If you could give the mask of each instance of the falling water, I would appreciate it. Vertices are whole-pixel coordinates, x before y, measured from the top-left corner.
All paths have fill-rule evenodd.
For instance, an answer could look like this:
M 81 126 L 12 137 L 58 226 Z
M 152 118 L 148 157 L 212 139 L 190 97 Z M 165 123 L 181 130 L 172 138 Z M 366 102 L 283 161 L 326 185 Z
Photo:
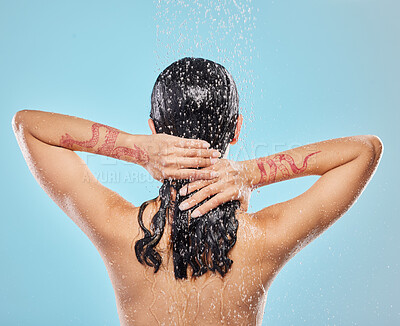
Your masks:
M 154 19 L 156 28 L 156 45 L 154 51 L 157 63 L 155 73 L 157 75 L 172 62 L 184 57 L 203 57 L 222 64 L 233 75 L 239 91 L 241 112 L 244 116 L 247 123 L 254 121 L 253 107 L 254 81 L 256 77 L 252 68 L 253 57 L 258 56 L 253 40 L 253 33 L 256 28 L 256 15 L 259 10 L 253 6 L 252 0 L 155 0 L 156 12 Z M 234 153 L 243 153 L 243 142 L 239 142 Z M 242 132 L 241 140 L 245 139 L 245 133 Z M 237 159 L 238 155 L 231 156 L 232 159 Z

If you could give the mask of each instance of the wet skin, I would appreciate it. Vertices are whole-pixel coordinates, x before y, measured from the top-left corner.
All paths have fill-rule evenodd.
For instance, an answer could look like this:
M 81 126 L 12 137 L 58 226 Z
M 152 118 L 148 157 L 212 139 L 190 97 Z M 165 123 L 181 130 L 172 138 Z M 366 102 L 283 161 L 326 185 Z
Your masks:
M 33 175 L 44 190 L 90 239 L 102 256 L 114 288 L 121 325 L 257 325 L 261 324 L 268 288 L 282 267 L 298 252 L 338 220 L 356 201 L 375 172 L 381 157 L 383 146 L 378 137 L 369 135 L 339 138 L 303 146 L 262 158 L 235 163 L 225 159 L 216 159 L 220 155 L 201 141 L 186 140 L 166 135 L 132 135 L 108 126 L 79 118 L 41 111 L 25 110 L 17 113 L 13 119 L 13 128 L 23 155 Z M 232 267 L 224 278 L 209 272 L 197 279 L 175 280 L 169 239 L 171 232 L 169 220 L 158 248 L 163 260 L 160 270 L 155 275 L 152 269 L 139 263 L 134 252 L 135 241 L 143 237 L 137 221 L 138 208 L 97 181 L 86 165 L 74 151 L 83 151 L 113 157 L 143 166 L 156 179 L 174 178 L 193 179 L 184 192 L 199 191 L 181 205 L 180 209 L 189 209 L 204 199 L 214 196 L 190 215 L 199 216 L 226 201 L 235 199 L 241 201 L 241 210 L 236 211 L 239 224 L 236 244 L 228 255 L 233 261 Z M 308 175 L 321 176 L 306 192 L 288 201 L 269 206 L 252 214 L 246 212 L 251 191 L 261 186 Z M 146 208 L 143 217 L 146 227 L 150 228 L 150 220 L 159 209 L 158 199 Z M 233 143 L 237 140 L 240 128 L 238 124 Z M 203 167 L 199 171 L 190 167 Z
M 170 224 L 166 226 L 161 242 L 157 247 L 163 259 L 163 264 L 156 274 L 152 268 L 139 264 L 133 250 L 134 242 L 142 237 L 137 220 L 138 208 L 123 200 L 116 200 L 114 213 L 110 218 L 109 234 L 105 234 L 97 247 L 103 258 L 115 291 L 121 325 L 245 325 L 261 325 L 268 287 L 280 268 L 280 262 L 272 255 L 268 255 L 268 244 L 266 229 L 261 227 L 254 216 L 241 212 L 237 214 L 239 225 L 236 243 L 229 256 L 234 262 L 231 269 L 224 278 L 209 272 L 197 279 L 175 280 L 169 239 L 171 232 Z M 159 200 L 147 207 L 143 217 L 146 226 L 149 227 L 151 218 L 158 211 Z

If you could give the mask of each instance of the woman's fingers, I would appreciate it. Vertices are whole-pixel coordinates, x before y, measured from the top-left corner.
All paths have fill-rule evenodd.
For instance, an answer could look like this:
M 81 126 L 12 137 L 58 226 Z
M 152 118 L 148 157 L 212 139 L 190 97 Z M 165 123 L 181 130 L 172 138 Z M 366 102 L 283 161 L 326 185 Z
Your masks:
M 210 185 L 205 187 L 199 191 L 191 197 L 182 202 L 179 207 L 180 210 L 186 210 L 198 204 L 208 198 L 212 196 L 220 191 L 220 188 L 218 184 L 214 183 Z
M 212 158 L 192 157 L 180 157 L 175 159 L 174 162 L 178 168 L 192 168 L 203 167 L 207 167 L 216 163 L 217 163 L 218 159 L 219 158 Z
M 181 196 L 185 196 L 195 191 L 203 188 L 215 182 L 214 180 L 199 180 L 189 183 L 180 189 L 180 192 L 179 192 Z
M 220 152 L 218 150 L 210 149 L 199 149 L 175 147 L 172 152 L 175 156 L 180 157 L 194 157 L 213 158 L 217 158 L 221 156 Z
M 205 214 L 211 210 L 226 202 L 230 200 L 232 200 L 228 194 L 223 192 L 218 194 L 210 199 L 205 203 L 196 209 L 192 212 L 191 217 L 195 218 Z
M 196 149 L 191 149 L 174 147 L 172 150 L 165 148 L 163 149 L 162 154 L 159 159 L 161 164 L 166 167 L 169 166 L 174 166 L 178 168 L 190 168 L 207 167 L 214 164 L 218 162 L 218 158 L 221 154 L 216 150 Z
M 177 170 L 173 170 L 173 171 L 169 173 L 165 173 L 165 177 L 170 177 L 176 179 L 187 179 L 192 180 L 209 179 L 213 179 L 218 176 L 218 173 L 214 171 L 201 169 L 202 170 L 188 169 L 181 169 Z
M 187 148 L 195 148 L 200 149 L 205 148 L 209 148 L 210 144 L 207 142 L 203 140 L 189 139 L 179 138 L 175 140 L 174 144 L 176 147 Z
M 176 148 L 174 154 L 174 155 L 171 159 L 177 164 L 179 168 L 188 168 L 207 167 L 214 164 L 218 162 L 218 157 L 222 156 L 217 150 L 203 149 L 196 149 Z

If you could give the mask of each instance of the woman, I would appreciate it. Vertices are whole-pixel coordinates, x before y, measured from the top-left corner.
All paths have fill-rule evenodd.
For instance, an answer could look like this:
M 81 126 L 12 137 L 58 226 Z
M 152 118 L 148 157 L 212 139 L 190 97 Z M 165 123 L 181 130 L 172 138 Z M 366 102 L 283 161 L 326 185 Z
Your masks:
M 371 135 L 347 137 L 319 142 L 258 159 L 239 162 L 226 160 L 229 145 L 237 142 L 242 122 L 238 109 L 238 95 L 232 76 L 220 65 L 204 59 L 184 58 L 167 67 L 159 76 L 153 88 L 150 127 L 153 135 L 133 135 L 99 123 L 54 113 L 26 110 L 17 112 L 13 120 L 13 128 L 23 154 L 34 176 L 45 191 L 86 234 L 101 254 L 114 287 L 121 325 L 189 325 L 218 325 L 222 324 L 261 325 L 268 289 L 279 271 L 292 257 L 342 216 L 356 200 L 371 178 L 378 165 L 383 147 L 379 138 Z M 156 179 L 163 182 L 159 196 L 136 207 L 99 183 L 74 151 L 84 151 L 112 157 L 141 165 Z M 254 189 L 277 182 L 308 175 L 321 176 L 311 188 L 293 199 L 267 207 L 255 213 L 246 213 L 250 194 Z

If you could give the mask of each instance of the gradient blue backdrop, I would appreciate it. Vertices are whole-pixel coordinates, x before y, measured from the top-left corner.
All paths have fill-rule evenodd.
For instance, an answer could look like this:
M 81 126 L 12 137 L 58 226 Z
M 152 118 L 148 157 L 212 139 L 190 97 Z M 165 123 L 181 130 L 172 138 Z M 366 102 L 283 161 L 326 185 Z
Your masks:
M 110 125 L 132 133 L 148 133 L 147 123 L 152 85 L 159 72 L 169 63 L 184 56 L 201 56 L 223 63 L 232 73 L 240 89 L 242 111 L 246 121 L 241 142 L 231 150 L 231 159 L 243 159 L 269 154 L 320 140 L 360 134 L 376 134 L 383 140 L 385 151 L 379 168 L 366 190 L 346 215 L 287 264 L 275 280 L 269 292 L 263 325 L 400 325 L 399 219 L 398 196 L 399 173 L 400 41 L 399 2 L 387 0 L 223 1 L 42 1 L 0 0 L 0 61 L 1 169 L 3 184 L 1 191 L 0 265 L 0 325 L 119 325 L 113 290 L 100 256 L 87 238 L 44 193 L 28 170 L 12 133 L 11 120 L 14 113 L 24 107 L 74 115 Z M 157 194 L 157 183 L 150 180 L 143 169 L 110 159 L 80 154 L 102 182 L 137 205 Z M 253 195 L 251 209 L 255 211 L 265 206 L 288 199 L 306 190 L 317 178 L 307 177 L 270 186 Z

